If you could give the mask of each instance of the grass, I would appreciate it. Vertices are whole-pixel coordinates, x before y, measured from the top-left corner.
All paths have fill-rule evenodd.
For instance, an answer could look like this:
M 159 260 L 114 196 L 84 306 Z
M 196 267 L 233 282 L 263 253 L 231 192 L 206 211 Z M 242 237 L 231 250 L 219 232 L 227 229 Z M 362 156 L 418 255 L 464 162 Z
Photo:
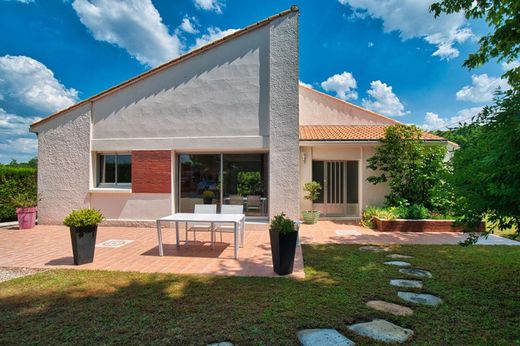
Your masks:
M 373 298 L 399 303 L 395 288 L 388 284 L 389 278 L 403 278 L 395 267 L 383 265 L 386 253 L 358 252 L 357 246 L 343 245 L 304 246 L 306 279 L 300 281 L 284 278 L 253 278 L 130 273 L 101 271 L 55 270 L 0 283 L 0 344 L 138 344 L 201 345 L 211 342 L 228 340 L 237 345 L 297 345 L 296 331 L 303 328 L 335 328 L 361 345 L 375 344 L 351 333 L 346 327 L 352 323 L 381 317 L 416 331 L 409 345 L 519 345 L 520 339 L 520 247 L 482 246 L 466 248 L 458 246 L 399 246 L 396 251 L 414 256 L 411 261 L 416 267 L 430 270 L 435 278 L 425 280 L 424 292 L 436 294 L 445 300 L 438 308 L 414 307 L 415 315 L 406 317 L 396 317 L 366 308 L 365 302 Z

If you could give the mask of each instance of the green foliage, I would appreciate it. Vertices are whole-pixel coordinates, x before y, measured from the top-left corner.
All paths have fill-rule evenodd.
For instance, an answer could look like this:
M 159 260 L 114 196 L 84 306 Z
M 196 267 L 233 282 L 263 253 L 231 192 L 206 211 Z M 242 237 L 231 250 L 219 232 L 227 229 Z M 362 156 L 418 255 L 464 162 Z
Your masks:
M 399 214 L 399 218 L 412 219 L 426 219 L 430 217 L 430 213 L 428 209 L 422 205 L 420 204 L 413 204 L 411 205 L 401 209 L 402 214 Z
M 362 211 L 361 225 L 368 228 L 376 228 L 373 219 L 375 217 L 379 217 L 377 218 L 392 220 L 398 217 L 395 212 L 395 208 L 389 207 L 391 208 L 381 208 L 374 206 L 368 206 Z
M 248 172 L 241 171 L 237 173 L 237 193 L 242 196 L 253 195 L 259 195 L 263 193 L 263 184 L 260 172 L 256 171 Z
M 470 124 L 465 124 L 463 127 L 462 124 L 458 127 L 446 130 L 438 130 L 431 132 L 437 135 L 447 139 L 457 144 L 461 147 L 465 147 L 469 140 L 470 140 L 481 131 L 481 125 L 474 121 L 478 118 L 478 114 L 471 122 Z
M 479 117 L 480 131 L 470 137 L 465 147 L 454 152 L 453 163 L 454 175 L 451 183 L 457 196 L 457 213 L 461 215 L 459 223 L 465 225 L 468 231 L 476 228 L 482 219 L 486 219 L 492 225 L 488 229 L 516 229 L 517 234 L 520 227 L 520 90 L 511 90 L 495 100 L 495 105 L 485 108 Z
M 211 198 L 215 197 L 215 193 L 213 191 L 209 190 L 205 190 L 204 192 L 203 190 L 202 196 L 205 198 Z
M 320 192 L 322 188 L 320 183 L 315 181 L 311 181 L 304 184 L 304 190 L 307 194 L 303 197 L 307 200 L 313 201 L 317 200 L 320 194 Z
M 286 217 L 285 213 L 280 213 L 282 214 L 277 215 L 271 220 L 270 229 L 274 231 L 278 232 L 281 234 L 285 234 L 293 232 L 297 231 L 296 230 L 294 221 Z
M 82 227 L 93 226 L 97 225 L 103 221 L 104 217 L 100 211 L 94 209 L 84 208 L 86 209 L 73 210 L 64 220 L 64 225 L 75 228 Z
M 449 206 L 444 206 L 434 198 L 435 193 L 439 194 L 441 189 L 449 189 L 447 178 L 450 173 L 448 165 L 444 161 L 447 151 L 445 145 L 427 144 L 421 139 L 422 131 L 414 125 L 398 124 L 387 128 L 382 144 L 378 147 L 374 156 L 368 159 L 368 168 L 378 171 L 379 175 L 370 176 L 366 179 L 373 184 L 388 182 L 391 191 L 386 197 L 387 205 L 396 206 L 403 203 L 416 204 L 421 204 L 431 209 L 443 208 Z
M 26 192 L 22 193 L 20 193 L 16 194 L 10 198 L 10 203 L 16 207 L 28 208 L 37 206 L 38 200 L 37 196 L 34 194 Z
M 23 167 L 6 165 L 0 165 L 0 222 L 16 220 L 16 206 L 11 199 L 19 195 L 28 195 L 27 199 L 32 199 L 36 200 L 37 192 L 37 186 L 36 169 L 27 167 Z
M 500 62 L 514 62 L 520 52 L 520 1 L 516 0 L 443 0 L 431 5 L 430 9 L 436 17 L 444 13 L 448 14 L 463 12 L 467 18 L 484 19 L 491 30 L 487 35 L 482 36 L 479 40 L 480 47 L 477 52 L 470 54 L 464 62 L 464 66 L 472 69 L 478 67 L 495 58 Z M 511 85 L 518 87 L 520 83 L 520 67 L 517 67 L 505 73 Z

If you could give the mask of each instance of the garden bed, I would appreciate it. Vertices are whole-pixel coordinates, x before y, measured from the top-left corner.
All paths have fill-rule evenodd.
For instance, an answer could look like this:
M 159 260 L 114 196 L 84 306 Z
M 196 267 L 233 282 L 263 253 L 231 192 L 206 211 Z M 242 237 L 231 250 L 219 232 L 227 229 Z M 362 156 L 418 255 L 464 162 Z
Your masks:
M 454 220 L 423 219 L 412 220 L 410 219 L 395 219 L 391 220 L 374 217 L 375 224 L 378 231 L 385 232 L 463 232 L 463 227 L 453 227 Z M 485 223 L 481 221 L 478 231 L 480 232 L 485 230 Z

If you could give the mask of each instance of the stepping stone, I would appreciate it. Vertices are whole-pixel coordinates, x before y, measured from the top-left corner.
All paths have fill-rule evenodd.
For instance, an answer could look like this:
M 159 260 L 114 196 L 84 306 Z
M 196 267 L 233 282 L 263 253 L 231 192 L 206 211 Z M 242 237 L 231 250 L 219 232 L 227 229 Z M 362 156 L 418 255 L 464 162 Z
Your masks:
M 442 299 L 436 296 L 429 294 L 425 294 L 409 292 L 402 292 L 400 291 L 396 294 L 398 294 L 399 298 L 412 303 L 431 306 L 436 306 L 442 303 Z
M 390 254 L 386 256 L 393 259 L 409 259 L 414 257 L 406 255 L 398 254 Z
M 423 285 L 422 281 L 418 280 L 395 279 L 393 279 L 391 280 L 390 281 L 390 285 L 399 287 L 414 288 L 421 288 L 424 286 Z
M 207 344 L 207 346 L 234 346 L 231 342 L 227 342 L 228 341 L 224 342 L 219 342 L 215 343 Z
M 402 267 L 408 267 L 412 265 L 408 262 L 400 261 L 385 261 L 384 264 L 389 265 L 397 266 Z
M 373 309 L 380 311 L 389 313 L 398 316 L 406 316 L 411 315 L 413 314 L 413 310 L 407 307 L 400 305 L 379 300 L 374 300 L 376 301 L 370 301 L 366 303 L 367 306 Z
M 370 245 L 368 246 L 363 246 L 359 247 L 359 250 L 362 251 L 367 251 L 380 252 L 384 252 L 389 251 L 389 249 L 384 247 L 378 246 L 374 246 Z
M 431 272 L 425 270 L 410 268 L 406 269 L 399 269 L 399 272 L 413 276 L 420 277 L 432 278 L 433 277 L 431 273 Z
M 306 346 L 348 346 L 355 345 L 355 343 L 346 337 L 341 334 L 335 329 L 306 329 L 298 332 L 297 335 L 301 345 Z
M 414 333 L 412 330 L 401 327 L 385 320 L 377 319 L 370 322 L 354 324 L 348 327 L 350 330 L 362 336 L 372 338 L 372 339 L 389 343 L 404 342 L 408 340 Z

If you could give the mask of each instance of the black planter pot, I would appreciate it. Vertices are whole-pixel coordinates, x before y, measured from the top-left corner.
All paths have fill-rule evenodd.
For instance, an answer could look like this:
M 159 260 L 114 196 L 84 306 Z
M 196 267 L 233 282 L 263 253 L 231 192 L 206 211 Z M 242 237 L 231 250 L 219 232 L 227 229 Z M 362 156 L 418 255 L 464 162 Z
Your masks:
M 70 232 L 73 252 L 74 262 L 75 265 L 79 265 L 93 262 L 95 249 L 96 240 L 97 232 L 97 224 L 96 226 L 76 227 L 78 228 L 70 227 Z
M 285 275 L 293 273 L 293 267 L 298 233 L 297 231 L 285 234 L 281 234 L 276 231 L 270 230 L 270 237 L 272 257 L 273 264 L 274 270 L 277 274 L 281 275 Z
M 212 204 L 213 197 L 203 197 L 203 203 L 206 204 Z

